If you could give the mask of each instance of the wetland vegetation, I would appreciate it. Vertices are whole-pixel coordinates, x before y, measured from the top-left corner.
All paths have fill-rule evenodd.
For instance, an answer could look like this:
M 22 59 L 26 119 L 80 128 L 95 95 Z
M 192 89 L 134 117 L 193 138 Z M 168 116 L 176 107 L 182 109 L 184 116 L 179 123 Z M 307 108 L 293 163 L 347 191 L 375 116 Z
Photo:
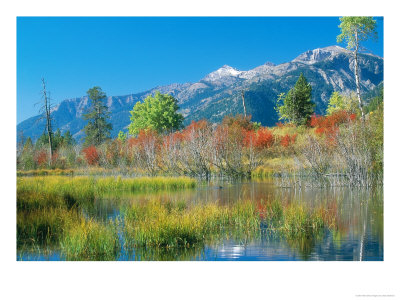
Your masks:
M 330 199 L 317 199 L 310 201 L 306 195 L 301 201 L 291 194 L 274 185 L 273 181 L 225 182 L 198 182 L 189 178 L 161 178 L 141 179 L 72 177 L 51 176 L 47 177 L 18 177 L 17 204 L 17 247 L 18 259 L 115 260 L 142 259 L 152 260 L 211 259 L 210 252 L 216 251 L 214 259 L 222 259 L 219 247 L 230 243 L 242 247 L 251 247 L 271 239 L 273 245 L 280 244 L 281 250 L 298 253 L 302 259 L 314 259 L 311 254 L 319 244 L 331 239 L 346 243 L 346 237 L 352 236 L 355 224 L 346 224 L 345 202 L 349 201 L 361 209 L 366 203 L 374 214 L 373 237 L 381 237 L 383 232 L 375 226 L 382 223 L 382 199 L 379 191 L 370 192 L 363 195 L 364 203 L 357 199 L 342 199 L 343 195 L 334 197 L 324 194 Z M 145 180 L 153 181 L 153 188 L 147 187 L 144 191 L 134 187 Z M 373 253 L 380 258 L 381 244 Z M 358 238 L 363 233 L 356 233 Z

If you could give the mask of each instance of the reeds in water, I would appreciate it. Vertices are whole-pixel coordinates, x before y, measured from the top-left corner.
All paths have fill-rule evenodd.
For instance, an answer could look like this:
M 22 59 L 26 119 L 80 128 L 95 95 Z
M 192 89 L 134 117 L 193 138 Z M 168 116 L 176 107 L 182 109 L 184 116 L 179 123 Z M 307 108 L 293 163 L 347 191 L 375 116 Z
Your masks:
M 117 258 L 120 248 L 120 244 L 116 222 L 110 221 L 105 224 L 99 223 L 92 219 L 88 220 L 82 219 L 66 232 L 61 242 L 61 249 L 67 260 L 94 260 L 98 261 L 113 260 Z
M 106 192 L 125 191 L 146 191 L 173 190 L 189 188 L 194 188 L 198 182 L 195 179 L 184 177 L 125 178 L 117 177 L 94 178 L 92 177 L 75 177 L 50 176 L 46 177 L 26 177 L 17 179 L 17 205 L 18 209 L 26 210 L 43 207 L 59 207 L 68 206 L 69 208 L 80 203 L 88 202 L 92 202 L 94 198 Z
M 165 203 L 161 201 L 152 201 L 145 204 L 135 204 L 125 210 L 124 215 L 125 234 L 129 245 L 135 247 L 163 247 L 167 248 L 180 247 L 189 247 L 199 244 L 203 244 L 221 235 L 228 229 L 239 230 L 244 233 L 259 229 L 259 219 L 252 205 L 248 202 L 240 203 L 235 205 L 231 208 L 214 204 L 203 204 L 192 207 L 184 206 L 178 202 L 177 204 Z

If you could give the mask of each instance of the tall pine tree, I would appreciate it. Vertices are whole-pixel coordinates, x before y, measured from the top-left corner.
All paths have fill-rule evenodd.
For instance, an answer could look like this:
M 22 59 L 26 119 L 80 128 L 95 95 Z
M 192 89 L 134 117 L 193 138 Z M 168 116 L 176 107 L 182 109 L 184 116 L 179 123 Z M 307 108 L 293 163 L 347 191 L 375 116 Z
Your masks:
M 294 87 L 286 95 L 280 93 L 276 109 L 280 116 L 280 118 L 288 121 L 297 125 L 305 125 L 308 121 L 314 111 L 315 104 L 311 100 L 311 94 L 312 90 L 311 86 L 307 81 L 303 74 L 301 73 Z
M 85 126 L 84 131 L 86 135 L 84 143 L 85 146 L 93 145 L 98 146 L 106 140 L 110 138 L 110 132 L 112 129 L 112 125 L 106 121 L 109 119 L 109 114 L 107 106 L 102 101 L 107 97 L 100 87 L 95 86 L 87 91 L 88 96 L 91 101 L 91 106 L 88 112 L 83 116 L 85 120 L 88 120 L 88 124 Z

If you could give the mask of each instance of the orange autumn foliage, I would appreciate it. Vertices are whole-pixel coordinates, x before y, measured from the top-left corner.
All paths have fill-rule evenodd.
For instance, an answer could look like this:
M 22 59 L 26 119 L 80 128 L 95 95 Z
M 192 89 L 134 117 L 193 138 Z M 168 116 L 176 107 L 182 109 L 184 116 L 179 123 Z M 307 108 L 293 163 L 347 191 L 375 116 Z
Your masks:
M 297 136 L 296 132 L 295 134 L 291 135 L 287 134 L 281 138 L 280 143 L 284 148 L 286 148 L 294 144 L 296 140 Z
M 92 145 L 87 147 L 82 150 L 83 153 L 86 161 L 89 165 L 97 165 L 99 161 L 99 154 L 95 146 Z
M 272 147 L 274 143 L 275 139 L 274 135 L 273 135 L 272 131 L 265 127 L 261 127 L 258 131 L 252 130 L 244 130 L 243 133 L 244 139 L 243 141 L 245 146 L 250 147 L 248 146 L 253 146 L 257 148 L 258 149 L 266 149 Z

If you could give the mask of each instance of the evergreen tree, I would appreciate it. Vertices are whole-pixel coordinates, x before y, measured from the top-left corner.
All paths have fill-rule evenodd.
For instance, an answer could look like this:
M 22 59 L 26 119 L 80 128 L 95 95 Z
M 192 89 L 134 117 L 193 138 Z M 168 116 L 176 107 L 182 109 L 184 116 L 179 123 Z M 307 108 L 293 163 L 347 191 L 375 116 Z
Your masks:
M 37 140 L 35 144 L 35 148 L 38 150 L 39 149 L 41 149 L 46 146 L 47 148 L 48 144 L 48 135 L 46 133 L 42 133 L 42 134 Z M 54 151 L 54 148 L 53 149 Z
M 277 106 L 276 110 L 280 116 L 279 120 L 280 119 L 284 119 L 288 121 L 297 125 L 305 125 L 308 121 L 314 111 L 315 104 L 311 100 L 311 94 L 312 90 L 311 86 L 307 81 L 303 74 L 301 73 L 295 85 L 286 95 L 283 93 L 279 95 Z
M 29 136 L 26 140 L 26 142 L 24 144 L 23 151 L 31 151 L 33 149 L 33 145 L 32 140 Z
M 88 112 L 83 116 L 85 120 L 88 120 L 88 124 L 85 126 L 84 131 L 86 135 L 84 139 L 84 146 L 93 145 L 99 145 L 106 140 L 110 138 L 110 132 L 112 128 L 111 124 L 106 121 L 109 119 L 109 114 L 107 106 L 103 104 L 103 100 L 106 98 L 106 94 L 102 90 L 100 87 L 95 86 L 87 91 L 88 97 L 91 101 L 91 106 Z
M 62 137 L 61 132 L 59 128 L 58 128 L 56 132 L 54 133 L 53 138 L 53 149 L 55 150 L 59 148 L 63 143 L 63 135 Z
M 63 145 L 68 146 L 74 146 L 76 143 L 75 139 L 72 136 L 69 130 L 64 133 L 63 141 Z

